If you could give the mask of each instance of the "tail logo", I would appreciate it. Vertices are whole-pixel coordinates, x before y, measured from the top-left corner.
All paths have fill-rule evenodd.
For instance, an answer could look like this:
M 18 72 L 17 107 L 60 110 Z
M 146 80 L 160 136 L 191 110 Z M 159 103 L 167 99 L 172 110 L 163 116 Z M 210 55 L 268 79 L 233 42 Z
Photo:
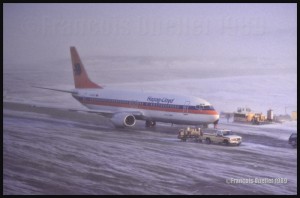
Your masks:
M 81 67 L 79 63 L 75 63 L 74 66 L 74 71 L 75 75 L 80 75 L 81 73 Z

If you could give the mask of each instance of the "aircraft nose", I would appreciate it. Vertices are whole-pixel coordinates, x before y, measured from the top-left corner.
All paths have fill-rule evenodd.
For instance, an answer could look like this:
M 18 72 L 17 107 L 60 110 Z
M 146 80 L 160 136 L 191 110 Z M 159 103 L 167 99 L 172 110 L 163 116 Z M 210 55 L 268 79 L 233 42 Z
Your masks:
M 219 120 L 219 116 L 218 112 L 215 111 L 215 115 L 212 116 L 213 122 L 217 122 Z

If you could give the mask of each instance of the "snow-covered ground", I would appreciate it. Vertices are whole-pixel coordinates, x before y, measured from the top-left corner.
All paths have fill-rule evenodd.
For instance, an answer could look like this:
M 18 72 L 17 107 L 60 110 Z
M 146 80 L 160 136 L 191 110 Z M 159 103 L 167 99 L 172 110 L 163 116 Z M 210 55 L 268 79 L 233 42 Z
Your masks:
M 95 115 L 94 123 L 86 123 L 82 121 L 86 115 L 76 112 L 53 111 L 50 109 L 42 113 L 25 112 L 5 109 L 4 114 L 4 143 L 3 147 L 4 157 L 4 194 L 158 194 L 295 194 L 297 190 L 297 150 L 290 147 L 285 140 L 279 141 L 281 147 L 256 143 L 254 139 L 259 138 L 266 143 L 274 140 L 265 136 L 251 135 L 238 147 L 228 147 L 220 145 L 209 145 L 191 142 L 180 142 L 177 138 L 178 125 L 173 127 L 158 123 L 155 130 L 145 130 L 141 121 L 134 129 L 117 130 L 107 126 L 105 119 Z M 271 184 L 229 184 L 228 180 L 242 178 L 260 179 L 271 178 L 285 178 L 289 183 Z M 241 125 L 236 127 L 240 133 L 247 133 L 249 127 Z M 74 120 L 70 114 L 78 115 L 78 120 Z M 259 132 L 265 130 L 257 128 L 252 130 Z M 33 112 L 40 107 L 32 107 Z M 269 132 L 277 132 L 276 127 Z

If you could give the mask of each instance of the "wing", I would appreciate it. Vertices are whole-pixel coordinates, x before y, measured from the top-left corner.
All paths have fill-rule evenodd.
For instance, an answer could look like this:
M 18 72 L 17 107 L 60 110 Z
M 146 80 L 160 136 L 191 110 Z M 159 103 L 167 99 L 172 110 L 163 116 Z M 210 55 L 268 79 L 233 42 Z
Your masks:
M 69 108 L 65 110 L 72 111 L 81 112 L 92 113 L 104 116 L 105 117 L 112 118 L 113 116 L 114 115 L 118 113 L 126 113 L 134 115 L 136 119 L 143 119 L 144 117 L 142 112 L 138 111 L 131 111 L 117 112 L 111 113 L 113 112 L 106 112 L 97 110 L 93 110 L 75 109 L 69 109 Z M 70 90 L 65 90 L 49 88 L 36 86 L 31 86 L 33 87 L 43 89 L 56 91 L 68 93 L 74 94 L 78 94 L 77 93 L 74 89 L 74 91 Z
M 143 119 L 144 117 L 143 113 L 139 111 L 123 111 L 111 113 L 112 112 L 106 112 L 95 110 L 90 110 L 74 109 L 67 109 L 70 111 L 82 112 L 89 113 L 97 114 L 108 118 L 112 118 L 115 114 L 120 113 L 126 113 L 134 115 L 136 119 Z

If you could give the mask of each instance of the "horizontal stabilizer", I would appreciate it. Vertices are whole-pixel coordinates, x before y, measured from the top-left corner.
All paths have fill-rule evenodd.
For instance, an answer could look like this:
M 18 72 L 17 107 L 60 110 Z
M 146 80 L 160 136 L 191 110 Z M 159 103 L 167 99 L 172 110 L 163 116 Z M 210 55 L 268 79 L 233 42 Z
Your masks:
M 50 88 L 35 86 L 31 86 L 37 88 L 50 90 L 62 92 L 74 94 L 78 94 L 77 93 L 76 91 L 64 90 Z

